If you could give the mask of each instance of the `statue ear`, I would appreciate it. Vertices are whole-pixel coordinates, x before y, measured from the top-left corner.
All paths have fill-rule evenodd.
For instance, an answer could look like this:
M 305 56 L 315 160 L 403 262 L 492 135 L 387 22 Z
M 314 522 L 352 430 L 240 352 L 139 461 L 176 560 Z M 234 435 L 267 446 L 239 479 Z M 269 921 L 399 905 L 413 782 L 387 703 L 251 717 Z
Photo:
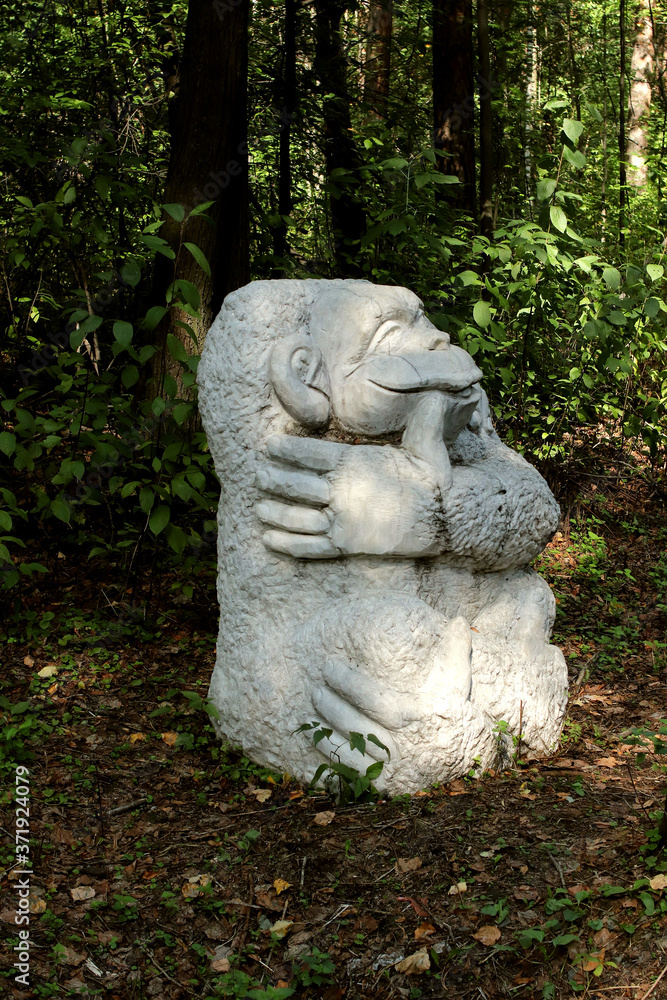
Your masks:
M 303 334 L 294 334 L 276 345 L 272 351 L 269 364 L 270 378 L 275 392 L 286 411 L 303 425 L 311 429 L 321 429 L 328 424 L 331 412 L 330 401 L 330 387 L 328 375 L 321 352 L 310 336 Z

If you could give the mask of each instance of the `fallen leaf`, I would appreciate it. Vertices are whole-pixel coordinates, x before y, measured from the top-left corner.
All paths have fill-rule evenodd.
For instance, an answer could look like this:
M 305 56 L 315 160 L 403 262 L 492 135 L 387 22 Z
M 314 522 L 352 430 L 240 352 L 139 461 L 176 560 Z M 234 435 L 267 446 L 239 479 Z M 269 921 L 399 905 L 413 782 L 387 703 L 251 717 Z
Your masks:
M 294 922 L 289 920 L 278 920 L 270 927 L 270 931 L 280 940 L 286 936 Z
M 32 667 L 33 666 L 35 661 L 34 660 L 31 655 L 26 655 L 23 660 L 24 665 L 28 667 Z
M 16 910 L 10 909 L 6 909 L 0 912 L 0 921 L 7 923 L 14 924 L 16 915 Z
M 424 937 L 426 937 L 434 933 L 436 929 L 432 924 L 427 922 L 422 922 L 415 930 L 414 934 L 415 940 L 419 940 Z
M 170 747 L 175 746 L 179 734 L 175 732 L 165 732 L 160 734 L 163 741 Z
M 73 900 L 76 901 L 86 900 L 94 898 L 96 894 L 95 889 L 90 886 L 81 885 L 73 888 L 70 891 Z
M 250 791 L 252 795 L 256 798 L 258 802 L 263 803 L 271 797 L 272 793 L 272 789 L 261 789 L 251 788 Z
M 85 959 L 86 955 L 82 953 L 77 953 L 74 949 L 64 946 L 58 949 L 58 961 L 67 965 L 76 966 L 82 963 Z
M 452 896 L 461 895 L 467 891 L 467 883 L 463 882 L 460 882 L 456 884 L 451 886 L 448 891 L 448 895 Z
M 596 947 L 604 949 L 618 936 L 612 933 L 608 928 L 603 927 L 593 935 L 593 940 Z
M 190 877 L 181 890 L 184 898 L 193 898 L 199 896 L 204 890 L 204 886 L 210 884 L 212 880 L 211 876 L 206 874 L 202 874 Z
M 650 879 L 649 884 L 650 888 L 655 891 L 661 891 L 667 887 L 667 877 L 663 874 L 659 874 Z
M 598 766 L 608 768 L 613 768 L 617 766 L 619 762 L 616 758 L 612 757 L 601 757 L 593 762 Z
M 129 740 L 129 744 L 134 744 L 141 741 L 145 741 L 146 737 L 145 733 L 138 732 L 140 733 L 134 733 L 130 735 Z
M 422 866 L 422 861 L 420 857 L 416 857 L 411 859 L 399 858 L 396 860 L 395 869 L 399 874 L 417 870 Z
M 323 826 L 330 825 L 335 817 L 335 811 L 327 810 L 329 811 L 323 811 L 316 814 L 313 819 L 313 823 L 316 825 Z
M 397 901 L 408 901 L 417 915 L 421 917 L 428 917 L 429 915 L 428 911 L 423 907 L 427 906 L 427 898 L 416 899 L 412 897 L 402 897 L 398 896 Z
M 501 932 L 497 927 L 492 925 L 483 925 L 472 937 L 487 946 L 492 946 L 501 938 Z
M 227 958 L 211 962 L 211 969 L 216 972 L 226 973 L 230 971 L 230 964 Z
M 430 969 L 430 959 L 427 951 L 424 949 L 416 952 L 399 962 L 394 966 L 395 970 L 406 975 L 418 975 L 422 974 Z
M 39 914 L 45 912 L 47 905 L 45 900 L 40 898 L 33 893 L 30 893 L 29 898 L 29 912 L 32 914 Z
M 48 678 L 53 676 L 58 673 L 58 669 L 55 665 L 51 664 L 44 667 L 38 671 L 37 676 L 41 678 Z
M 275 889 L 278 896 L 281 892 L 286 890 L 292 886 L 292 884 L 280 878 L 279 878 L 274 881 L 273 886 Z

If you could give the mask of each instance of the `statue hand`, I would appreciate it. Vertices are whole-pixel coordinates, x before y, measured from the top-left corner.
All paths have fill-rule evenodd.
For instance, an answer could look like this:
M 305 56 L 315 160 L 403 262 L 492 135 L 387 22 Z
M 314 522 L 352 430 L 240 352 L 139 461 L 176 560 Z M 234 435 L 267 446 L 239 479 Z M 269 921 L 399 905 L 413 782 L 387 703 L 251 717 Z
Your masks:
M 333 558 L 345 555 L 373 555 L 415 557 L 435 554 L 439 549 L 441 494 L 430 464 L 399 448 L 388 445 L 349 445 L 320 439 L 275 435 L 266 443 L 269 456 L 273 460 L 258 474 L 258 486 L 271 497 L 258 503 L 257 513 L 260 520 L 270 528 L 264 535 L 264 545 L 275 551 L 306 559 Z

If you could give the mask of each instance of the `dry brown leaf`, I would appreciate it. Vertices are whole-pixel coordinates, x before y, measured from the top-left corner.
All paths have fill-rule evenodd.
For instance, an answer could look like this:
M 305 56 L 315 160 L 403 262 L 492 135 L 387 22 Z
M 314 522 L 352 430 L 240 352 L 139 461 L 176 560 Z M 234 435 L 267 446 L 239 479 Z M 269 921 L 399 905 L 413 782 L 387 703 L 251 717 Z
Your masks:
M 0 921 L 7 923 L 14 924 L 16 915 L 16 910 L 11 909 L 6 909 L 0 912 Z
M 129 740 L 129 744 L 134 744 L 138 742 L 146 740 L 146 735 L 140 732 L 138 733 L 134 733 L 130 735 Z
M 263 803 L 271 797 L 272 793 L 272 789 L 265 789 L 251 788 L 250 791 L 252 795 L 256 798 L 258 802 Z
M 661 891 L 667 887 L 667 877 L 663 874 L 659 874 L 650 879 L 649 884 L 650 888 L 655 891 Z
M 280 893 L 290 888 L 292 884 L 280 878 L 279 878 L 274 881 L 273 886 L 275 888 L 277 896 L 281 894 Z
M 428 953 L 424 948 L 408 956 L 394 966 L 395 970 L 406 975 L 418 975 L 422 974 L 430 969 L 430 958 Z
M 448 891 L 448 895 L 452 896 L 461 895 L 467 891 L 467 883 L 463 882 L 460 882 L 456 884 L 451 886 Z
M 609 768 L 613 768 L 617 766 L 619 762 L 616 758 L 612 757 L 603 757 L 594 761 L 595 765 L 602 767 Z
M 26 655 L 23 660 L 23 664 L 27 666 L 27 667 L 31 667 L 33 666 L 35 661 L 34 660 L 31 655 Z
M 313 823 L 316 825 L 323 826 L 330 825 L 335 817 L 335 812 L 331 810 L 323 811 L 316 814 L 313 819 Z
M 427 922 L 422 922 L 415 930 L 414 934 L 415 940 L 419 940 L 424 937 L 426 937 L 434 933 L 436 929 L 431 923 Z
M 164 732 L 160 734 L 163 741 L 170 747 L 175 746 L 179 734 L 175 732 Z
M 74 949 L 64 946 L 58 952 L 58 961 L 71 966 L 78 966 L 85 960 L 86 956 L 84 953 L 77 953 Z
M 193 898 L 199 895 L 203 892 L 203 887 L 211 883 L 212 879 L 210 875 L 204 874 L 193 876 L 183 885 L 181 892 L 185 898 Z
M 609 944 L 612 941 L 618 936 L 613 933 L 607 928 L 603 927 L 593 935 L 593 940 L 596 947 L 605 949 Z
M 86 900 L 94 898 L 96 894 L 95 889 L 90 886 L 82 885 L 72 888 L 70 891 L 73 901 L 77 901 Z
M 29 912 L 32 914 L 39 914 L 45 912 L 47 906 L 46 901 L 35 894 L 31 892 L 29 896 Z
M 230 971 L 230 965 L 229 960 L 225 958 L 211 963 L 211 969 L 216 972 L 224 973 Z
M 37 676 L 41 678 L 49 678 L 57 674 L 58 668 L 53 664 L 49 664 L 44 667 L 38 671 Z
M 397 858 L 395 866 L 395 870 L 399 874 L 417 870 L 422 866 L 422 860 L 418 857 L 409 859 L 403 858 Z
M 501 932 L 497 927 L 492 925 L 484 925 L 474 934 L 472 935 L 474 939 L 487 946 L 492 946 L 501 938 Z

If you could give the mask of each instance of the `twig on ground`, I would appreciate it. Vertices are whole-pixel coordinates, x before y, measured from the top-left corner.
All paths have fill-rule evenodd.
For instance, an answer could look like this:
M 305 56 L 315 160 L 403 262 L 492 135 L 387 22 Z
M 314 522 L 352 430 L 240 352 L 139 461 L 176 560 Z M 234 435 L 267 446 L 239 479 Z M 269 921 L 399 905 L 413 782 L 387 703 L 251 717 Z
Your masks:
M 547 852 L 549 859 L 555 868 L 560 878 L 561 884 L 563 888 L 566 888 L 563 872 L 560 866 L 551 853 Z
M 109 811 L 108 815 L 111 816 L 119 815 L 135 809 L 142 805 L 146 804 L 148 800 L 146 796 L 133 802 L 120 806 L 110 810 Z
M 654 990 L 660 981 L 667 972 L 667 964 L 658 977 L 646 993 L 641 998 L 641 1000 L 646 1000 Z

